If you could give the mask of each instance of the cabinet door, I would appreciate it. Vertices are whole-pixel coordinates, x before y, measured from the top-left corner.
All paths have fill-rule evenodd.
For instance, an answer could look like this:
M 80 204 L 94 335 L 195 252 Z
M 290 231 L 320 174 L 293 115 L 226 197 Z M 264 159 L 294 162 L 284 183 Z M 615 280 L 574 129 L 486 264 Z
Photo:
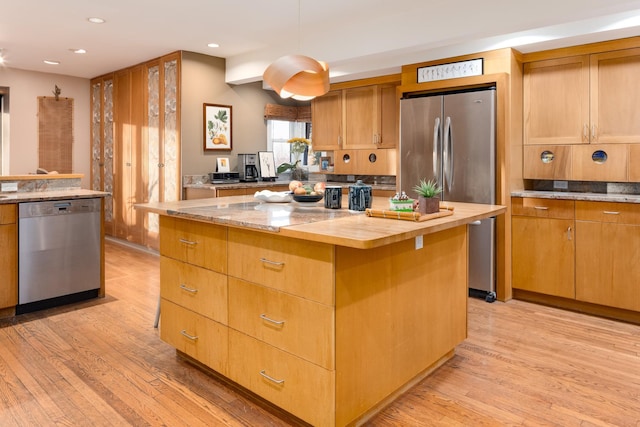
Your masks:
M 143 71 L 142 65 L 118 72 L 114 76 L 115 91 L 114 96 L 115 147 L 114 182 L 114 233 L 116 237 L 136 243 L 142 243 L 143 227 L 143 212 L 134 210 L 133 205 L 144 200 L 142 196 L 143 188 L 140 168 L 141 156 L 140 158 L 144 112 Z
M 0 256 L 0 286 L 0 309 L 11 307 L 17 305 L 17 245 L 16 216 L 16 204 L 0 205 L 0 247 L 2 251 L 2 256 Z
M 640 311 L 640 264 L 638 258 L 640 251 L 640 226 L 633 225 L 577 220 L 576 225 L 576 238 L 579 243 L 576 249 L 576 296 L 577 300 L 630 310 Z
M 113 75 L 105 76 L 91 80 L 91 189 L 98 191 L 103 191 L 113 194 L 114 184 L 114 134 Z M 109 194 L 104 201 L 104 222 L 105 234 L 113 236 L 113 197 Z
M 380 124 L 379 119 L 380 103 L 379 90 L 378 86 L 363 86 L 344 90 L 345 123 L 344 121 L 345 133 L 344 148 L 352 149 L 357 148 L 369 149 L 375 147 L 380 139 Z
M 524 65 L 524 144 L 565 144 L 588 143 L 589 107 L 589 63 L 588 56 L 571 57 L 528 63 Z
M 328 151 L 340 149 L 342 141 L 342 91 L 331 91 L 320 97 L 315 98 L 312 102 L 312 126 L 313 136 L 312 138 L 314 151 Z
M 378 148 L 396 148 L 399 137 L 399 98 L 397 97 L 396 90 L 397 85 L 382 85 L 379 90 L 380 102 L 380 138 L 377 144 Z
M 512 216 L 512 247 L 513 287 L 519 289 L 568 298 L 575 298 L 574 277 L 574 246 L 573 233 L 574 221 L 570 219 L 540 218 L 520 216 Z
M 640 98 L 640 48 L 623 50 L 591 55 L 591 104 L 592 142 L 605 143 L 640 143 L 640 110 L 637 103 Z
M 524 148 L 524 165 L 523 178 L 528 179 L 555 180 L 568 180 L 572 179 L 572 165 L 571 161 L 572 155 L 572 146 L 568 145 L 526 145 Z

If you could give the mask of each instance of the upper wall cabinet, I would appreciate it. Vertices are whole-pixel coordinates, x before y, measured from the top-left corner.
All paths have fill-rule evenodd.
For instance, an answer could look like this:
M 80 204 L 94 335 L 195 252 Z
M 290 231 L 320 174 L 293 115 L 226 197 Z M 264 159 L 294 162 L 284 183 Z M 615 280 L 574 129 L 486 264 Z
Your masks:
M 588 57 L 582 56 L 526 63 L 524 67 L 524 78 L 523 82 L 524 98 L 524 144 L 574 144 L 584 142 L 584 130 L 589 122 L 589 90 Z
M 331 91 L 320 97 L 315 98 L 312 102 L 312 127 L 313 135 L 312 140 L 314 151 L 331 151 L 340 149 L 342 141 L 342 90 Z
M 329 151 L 343 149 L 364 149 L 393 148 L 397 145 L 398 129 L 398 108 L 395 91 L 397 84 L 374 84 L 331 91 L 327 94 L 312 101 L 313 144 L 315 150 Z
M 640 109 L 637 104 L 640 97 L 640 48 L 590 55 L 590 68 L 591 76 L 590 83 L 591 127 L 590 140 L 599 144 L 616 143 L 640 143 Z
M 616 143 L 640 143 L 640 109 L 636 108 L 640 94 L 640 48 L 526 63 L 524 67 L 524 144 L 564 144 L 597 143 L 601 144 Z

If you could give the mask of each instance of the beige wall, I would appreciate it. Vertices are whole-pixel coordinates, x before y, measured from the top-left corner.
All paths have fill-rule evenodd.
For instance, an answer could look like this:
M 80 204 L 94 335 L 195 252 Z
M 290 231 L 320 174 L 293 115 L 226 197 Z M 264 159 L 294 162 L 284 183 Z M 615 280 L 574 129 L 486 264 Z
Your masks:
M 182 136 L 182 175 L 206 174 L 215 171 L 216 157 L 229 157 L 231 169 L 237 168 L 237 153 L 255 153 L 266 150 L 266 123 L 264 119 L 264 108 L 266 103 L 275 103 L 286 104 L 275 92 L 262 89 L 262 82 L 233 86 L 225 84 L 225 59 L 189 52 L 182 52 L 182 114 L 181 118 Z M 203 103 L 232 105 L 232 151 L 211 152 L 203 150 Z
M 81 78 L 45 73 L 20 70 L 1 67 L 0 72 L 0 86 L 9 87 L 10 95 L 9 140 L 3 140 L 3 160 L 2 175 L 16 175 L 34 173 L 38 167 L 37 100 L 38 96 L 53 96 L 52 92 L 56 84 L 62 90 L 61 97 L 74 98 L 74 111 L 73 115 L 74 127 L 73 172 L 83 174 L 82 187 L 88 189 L 90 176 L 90 165 L 89 161 L 90 147 L 90 101 L 89 80 Z

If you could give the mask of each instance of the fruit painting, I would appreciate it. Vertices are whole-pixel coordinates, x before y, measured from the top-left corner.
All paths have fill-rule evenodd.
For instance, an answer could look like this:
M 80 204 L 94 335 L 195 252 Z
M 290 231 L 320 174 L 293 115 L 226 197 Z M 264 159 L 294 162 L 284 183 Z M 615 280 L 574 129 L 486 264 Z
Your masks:
M 225 105 L 209 104 L 205 103 L 203 107 L 204 141 L 204 150 L 232 150 L 232 106 Z

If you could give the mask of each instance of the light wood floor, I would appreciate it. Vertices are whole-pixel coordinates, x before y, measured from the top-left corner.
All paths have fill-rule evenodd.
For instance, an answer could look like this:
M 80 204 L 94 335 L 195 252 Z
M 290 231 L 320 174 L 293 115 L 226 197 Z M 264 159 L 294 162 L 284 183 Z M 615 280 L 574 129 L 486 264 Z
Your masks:
M 178 358 L 170 347 L 161 341 L 152 326 L 159 288 L 159 262 L 156 256 L 107 241 L 107 279 L 106 298 L 0 321 L 0 426 L 286 426 L 290 423 Z M 640 327 L 517 301 L 489 304 L 477 299 L 469 299 L 469 337 L 457 350 L 454 358 L 367 423 L 371 426 L 480 426 L 484 425 L 537 426 L 640 426 Z

